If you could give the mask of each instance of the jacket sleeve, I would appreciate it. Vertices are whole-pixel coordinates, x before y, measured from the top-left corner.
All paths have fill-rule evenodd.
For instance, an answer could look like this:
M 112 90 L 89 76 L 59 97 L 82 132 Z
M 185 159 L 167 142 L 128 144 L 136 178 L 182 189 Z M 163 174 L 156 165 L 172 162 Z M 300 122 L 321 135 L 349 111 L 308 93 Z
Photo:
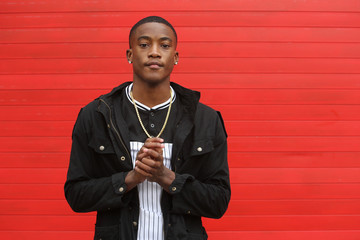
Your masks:
M 172 196 L 172 213 L 185 214 L 214 218 L 221 218 L 227 209 L 231 194 L 229 176 L 229 171 L 227 159 L 227 138 L 225 129 L 220 115 L 217 120 L 217 124 L 215 138 L 213 141 L 213 150 L 204 155 L 205 160 L 199 168 L 202 173 L 205 172 L 206 177 L 199 179 L 198 176 L 191 174 L 182 174 L 176 173 L 175 179 L 168 189 Z M 198 147 L 194 145 L 195 149 Z
M 88 123 L 90 117 L 81 110 L 74 126 L 72 137 L 72 144 L 69 167 L 68 169 L 67 178 L 64 188 L 65 192 L 65 196 L 71 208 L 76 212 L 83 212 L 109 210 L 113 208 L 120 208 L 128 205 L 130 192 L 125 194 L 126 190 L 125 178 L 128 172 L 121 172 L 105 177 L 100 177 L 96 176 L 96 170 L 94 166 L 94 154 L 92 149 L 88 146 L 89 138 L 87 133 Z

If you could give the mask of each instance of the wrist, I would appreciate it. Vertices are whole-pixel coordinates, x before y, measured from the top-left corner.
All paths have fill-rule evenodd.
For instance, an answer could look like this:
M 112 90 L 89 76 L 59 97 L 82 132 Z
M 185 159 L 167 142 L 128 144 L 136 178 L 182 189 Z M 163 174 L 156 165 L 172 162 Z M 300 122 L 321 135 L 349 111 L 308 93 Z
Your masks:
M 131 170 L 131 172 L 130 170 L 125 178 L 125 183 L 127 186 L 127 191 L 129 191 L 142 182 L 142 179 L 138 178 L 136 173 L 135 170 Z
M 169 169 L 166 168 L 163 175 L 160 176 L 157 181 L 159 185 L 167 191 L 169 191 L 168 190 L 170 186 L 173 182 L 175 179 L 175 173 Z

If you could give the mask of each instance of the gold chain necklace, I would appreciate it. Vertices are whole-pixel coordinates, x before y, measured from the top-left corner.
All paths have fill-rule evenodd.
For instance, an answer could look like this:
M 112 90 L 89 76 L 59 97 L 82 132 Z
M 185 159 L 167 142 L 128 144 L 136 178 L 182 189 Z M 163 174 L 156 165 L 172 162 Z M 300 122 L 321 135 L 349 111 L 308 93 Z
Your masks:
M 132 91 L 131 90 L 130 94 L 132 101 L 133 105 L 134 105 L 137 116 L 141 126 L 143 130 L 148 137 L 148 138 L 152 138 L 153 136 L 150 135 L 144 126 L 142 121 L 137 107 L 135 101 L 133 97 Z M 171 94 L 169 108 L 166 116 L 164 124 L 163 124 L 162 128 L 159 133 L 156 137 L 156 138 L 160 137 L 160 136 L 163 132 L 167 124 L 168 119 L 170 114 L 172 104 L 173 94 L 173 93 L 170 88 L 170 96 Z

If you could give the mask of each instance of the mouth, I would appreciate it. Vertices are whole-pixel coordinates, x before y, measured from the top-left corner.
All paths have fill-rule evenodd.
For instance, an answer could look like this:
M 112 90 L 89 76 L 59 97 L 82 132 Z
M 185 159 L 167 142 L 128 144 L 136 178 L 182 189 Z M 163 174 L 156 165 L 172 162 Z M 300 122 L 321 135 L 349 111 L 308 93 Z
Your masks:
M 158 69 L 162 67 L 163 65 L 160 63 L 156 61 L 150 61 L 152 62 L 148 62 L 144 65 L 150 68 L 151 69 Z

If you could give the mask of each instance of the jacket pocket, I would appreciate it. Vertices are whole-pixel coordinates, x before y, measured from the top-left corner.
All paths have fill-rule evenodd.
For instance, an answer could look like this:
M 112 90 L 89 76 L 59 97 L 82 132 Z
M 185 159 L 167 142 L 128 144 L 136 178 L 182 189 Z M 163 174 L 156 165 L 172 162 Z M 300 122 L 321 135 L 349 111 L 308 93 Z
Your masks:
M 104 176 L 108 176 L 114 173 L 119 171 L 119 168 L 121 168 L 121 162 L 118 158 L 113 146 L 110 140 L 105 138 L 106 137 L 101 138 L 99 135 L 98 137 L 90 139 L 88 146 L 93 150 L 94 154 L 94 164 L 93 169 L 97 169 L 97 173 L 104 173 L 101 175 L 95 175 L 98 177 Z
M 115 226 L 99 227 L 95 227 L 95 233 L 94 240 L 119 240 L 119 225 L 113 225 Z
M 92 148 L 96 153 L 103 154 L 115 154 L 114 148 L 113 147 L 111 141 L 105 138 L 92 138 L 89 143 L 88 146 Z
M 211 152 L 214 148 L 213 141 L 210 139 L 205 139 L 203 140 L 197 140 L 193 142 L 190 153 L 190 156 L 196 156 L 204 154 Z
M 187 146 L 183 150 L 177 161 L 175 166 L 178 173 L 186 173 L 196 177 L 197 179 L 201 181 L 206 179 L 210 176 L 212 168 L 209 164 L 213 164 L 211 163 L 215 161 L 208 160 L 215 148 L 212 139 L 208 138 L 203 139 L 199 140 L 196 139 L 191 142 L 187 143 Z

